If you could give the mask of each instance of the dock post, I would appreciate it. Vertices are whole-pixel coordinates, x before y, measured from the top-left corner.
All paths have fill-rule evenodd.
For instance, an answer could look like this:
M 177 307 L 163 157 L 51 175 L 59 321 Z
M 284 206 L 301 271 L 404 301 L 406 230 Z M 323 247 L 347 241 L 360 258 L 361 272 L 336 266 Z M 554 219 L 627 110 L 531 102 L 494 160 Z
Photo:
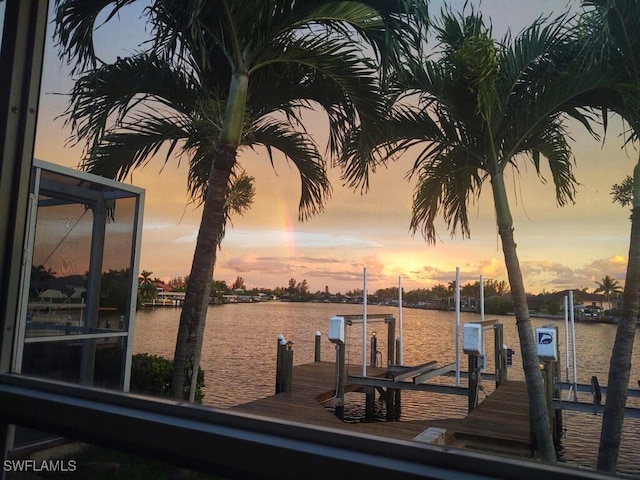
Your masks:
M 387 323 L 388 327 L 388 333 L 387 337 L 388 341 L 387 364 L 390 365 L 395 362 L 395 326 L 396 322 L 395 318 L 391 317 L 385 319 L 385 323 Z
M 375 330 L 372 334 L 370 344 L 370 366 L 375 367 L 377 366 L 377 338 Z
M 336 344 L 336 375 L 337 379 L 336 394 L 336 400 L 335 414 L 340 420 L 344 420 L 344 389 L 346 377 L 345 360 L 345 345 Z
M 480 356 L 475 354 L 469 354 L 468 357 L 469 365 L 468 370 L 469 374 L 468 383 L 468 412 L 471 413 L 478 405 L 479 390 L 481 382 L 480 363 Z
M 314 361 L 316 362 L 320 362 L 321 360 L 321 332 L 316 330 L 315 335 L 315 342 L 314 357 Z
M 366 391 L 365 408 L 365 422 L 373 422 L 375 417 L 375 391 L 374 387 L 365 387 Z
M 292 348 L 294 342 L 290 341 L 285 343 L 284 349 L 282 353 L 282 367 L 281 388 L 281 392 L 286 392 L 291 391 L 292 382 L 293 360 L 293 352 Z
M 507 353 L 504 347 L 504 340 L 503 325 L 500 323 L 494 325 L 494 343 L 495 359 L 496 381 L 496 389 L 507 380 Z
M 556 410 L 554 407 L 553 402 L 555 386 L 555 378 L 556 374 L 555 361 L 547 360 L 542 364 L 545 393 L 549 418 L 549 428 L 551 432 L 557 449 L 558 447 L 557 428 Z
M 276 395 L 282 391 L 282 381 L 283 359 L 283 353 L 286 348 L 286 341 L 283 335 L 279 334 L 277 340 L 277 352 L 276 365 L 275 388 Z
M 375 415 L 375 389 L 372 387 L 365 387 L 365 422 L 373 422 Z M 377 366 L 377 336 L 375 330 L 372 334 L 370 344 L 370 366 L 375 367 Z
M 396 420 L 400 420 L 401 410 L 401 389 L 395 389 L 395 410 Z M 399 336 L 396 340 L 396 365 L 402 365 L 402 355 L 403 355 L 401 343 L 401 339 Z

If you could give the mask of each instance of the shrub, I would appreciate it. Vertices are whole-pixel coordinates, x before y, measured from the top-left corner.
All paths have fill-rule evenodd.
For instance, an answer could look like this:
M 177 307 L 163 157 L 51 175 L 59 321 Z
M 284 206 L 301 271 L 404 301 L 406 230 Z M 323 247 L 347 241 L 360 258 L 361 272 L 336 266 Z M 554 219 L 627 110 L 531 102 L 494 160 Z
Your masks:
M 146 353 L 133 355 L 132 362 L 130 392 L 163 397 L 170 397 L 171 393 L 172 373 L 173 361 L 159 356 Z M 199 367 L 195 398 L 196 403 L 202 403 L 204 396 L 202 389 L 204 386 L 204 371 Z
M 493 297 L 485 300 L 485 312 L 490 314 L 505 315 L 513 311 L 513 304 L 512 300 L 502 297 Z

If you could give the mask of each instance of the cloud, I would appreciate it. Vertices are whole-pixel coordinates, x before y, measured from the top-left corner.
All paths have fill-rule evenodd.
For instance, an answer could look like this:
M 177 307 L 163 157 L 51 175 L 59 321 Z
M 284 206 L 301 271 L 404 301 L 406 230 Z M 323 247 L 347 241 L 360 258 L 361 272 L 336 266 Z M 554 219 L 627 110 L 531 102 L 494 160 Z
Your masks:
M 221 267 L 240 273 L 255 272 L 261 272 L 273 274 L 291 274 L 295 268 L 285 259 L 277 257 L 257 257 L 253 255 L 241 255 L 222 262 Z

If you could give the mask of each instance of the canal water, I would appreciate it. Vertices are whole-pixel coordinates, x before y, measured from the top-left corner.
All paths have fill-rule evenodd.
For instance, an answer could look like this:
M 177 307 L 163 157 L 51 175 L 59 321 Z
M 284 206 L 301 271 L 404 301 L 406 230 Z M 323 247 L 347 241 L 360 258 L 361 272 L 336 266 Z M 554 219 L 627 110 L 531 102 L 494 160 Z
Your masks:
M 327 339 L 329 319 L 333 315 L 362 313 L 362 306 L 309 303 L 265 302 L 246 304 L 232 304 L 209 307 L 201 364 L 205 372 L 204 404 L 222 408 L 227 408 L 274 394 L 277 335 L 281 334 L 294 343 L 294 365 L 308 363 L 314 360 L 314 338 L 316 330 L 322 333 L 322 360 L 335 361 L 335 348 Z M 455 318 L 453 312 L 404 308 L 403 316 L 404 365 L 415 365 L 434 360 L 441 366 L 455 361 Z M 578 383 L 589 384 L 592 376 L 597 376 L 601 385 L 606 385 L 609 362 L 616 329 L 614 325 L 576 323 L 576 362 Z M 165 307 L 139 310 L 136 319 L 134 353 L 151 353 L 169 358 L 173 357 L 180 310 Z M 593 466 L 596 462 L 601 416 L 564 411 L 565 436 L 562 440 L 562 459 L 576 465 Z M 467 397 L 408 391 L 403 393 L 402 419 L 407 420 L 463 417 L 466 413 Z M 640 419 L 626 419 L 619 461 L 619 471 L 640 476 Z M 513 365 L 508 372 L 509 379 L 524 380 L 514 317 L 488 315 L 487 319 L 497 318 L 504 326 L 505 343 L 515 350 Z M 362 325 L 354 325 L 347 328 L 347 364 L 362 364 Z M 366 335 L 367 339 L 376 331 L 383 366 L 387 364 L 386 353 L 387 329 L 385 324 L 369 321 Z M 532 319 L 535 327 L 553 323 L 559 328 L 562 380 L 566 380 L 564 320 Z M 640 360 L 637 347 L 633 359 L 630 386 L 636 388 L 640 379 Z M 488 372 L 493 372 L 493 334 L 487 333 Z M 398 318 L 397 307 L 369 306 L 368 313 L 389 313 Z M 461 313 L 461 323 L 479 320 L 479 314 Z M 578 399 L 584 402 L 592 401 L 591 394 L 581 393 Z M 357 394 L 349 408 L 358 410 L 360 398 Z M 627 405 L 640 407 L 640 399 L 630 399 Z M 460 353 L 462 369 L 466 370 L 466 356 Z M 493 390 L 493 383 L 485 380 L 486 392 Z M 453 379 L 442 378 L 437 381 L 452 383 Z M 362 368 L 358 366 L 353 374 L 360 374 Z

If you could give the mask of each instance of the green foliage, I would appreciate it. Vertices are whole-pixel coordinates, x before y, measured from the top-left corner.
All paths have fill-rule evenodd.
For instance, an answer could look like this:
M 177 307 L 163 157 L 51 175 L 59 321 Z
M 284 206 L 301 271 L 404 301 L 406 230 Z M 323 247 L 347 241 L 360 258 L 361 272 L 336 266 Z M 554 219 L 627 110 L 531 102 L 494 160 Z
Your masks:
M 129 295 L 129 280 L 130 269 L 113 270 L 111 269 L 102 274 L 100 300 L 100 307 L 115 308 L 122 313 L 126 312 Z
M 485 300 L 485 313 L 491 314 L 504 315 L 513 312 L 514 307 L 511 298 L 496 297 L 494 298 L 490 298 Z
M 130 392 L 135 393 L 165 397 L 170 397 L 173 361 L 159 356 L 146 353 L 133 355 L 132 362 Z M 202 403 L 204 396 L 202 389 L 204 386 L 204 371 L 200 368 L 198 374 L 195 398 L 196 403 Z
M 561 313 L 562 309 L 562 305 L 558 301 L 554 301 L 549 304 L 547 308 L 547 312 L 552 315 L 557 315 Z
M 618 203 L 623 206 L 631 206 L 633 203 L 633 178 L 630 176 L 626 176 L 623 181 L 619 184 L 614 184 L 612 187 L 611 194 L 613 198 L 614 203 Z

